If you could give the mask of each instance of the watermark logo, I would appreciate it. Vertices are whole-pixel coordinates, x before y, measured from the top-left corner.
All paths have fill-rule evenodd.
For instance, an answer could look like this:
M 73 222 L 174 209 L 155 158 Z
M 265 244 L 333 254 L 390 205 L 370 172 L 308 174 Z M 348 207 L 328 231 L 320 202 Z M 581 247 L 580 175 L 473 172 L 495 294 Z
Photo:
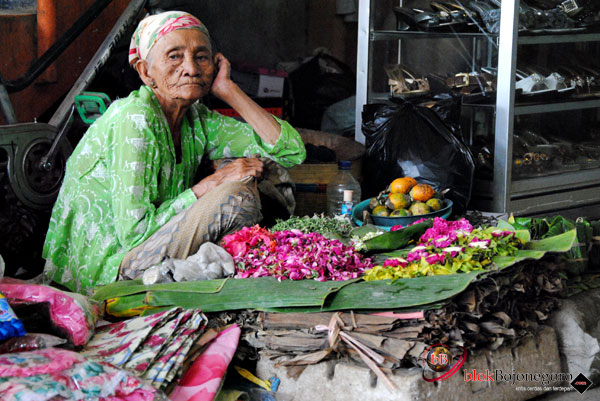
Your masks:
M 421 355 L 423 366 L 423 379 L 428 382 L 432 382 L 446 380 L 459 371 L 466 359 L 467 355 L 466 349 L 462 348 L 462 353 L 457 360 L 449 348 L 449 347 L 444 344 L 439 343 L 430 346 L 425 349 Z M 441 376 L 436 376 L 436 374 L 441 374 Z
M 581 394 L 583 394 L 592 384 L 592 382 L 585 376 L 581 373 L 570 383 L 573 388 Z

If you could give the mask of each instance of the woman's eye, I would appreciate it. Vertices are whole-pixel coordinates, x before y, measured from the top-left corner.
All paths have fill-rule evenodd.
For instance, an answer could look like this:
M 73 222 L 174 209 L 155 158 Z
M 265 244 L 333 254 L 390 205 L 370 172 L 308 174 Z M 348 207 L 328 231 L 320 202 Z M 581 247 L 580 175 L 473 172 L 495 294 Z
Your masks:
M 209 58 L 205 55 L 196 55 L 196 59 L 202 61 L 206 60 Z
M 167 57 L 171 60 L 176 60 L 180 58 L 180 55 L 178 54 L 171 54 Z

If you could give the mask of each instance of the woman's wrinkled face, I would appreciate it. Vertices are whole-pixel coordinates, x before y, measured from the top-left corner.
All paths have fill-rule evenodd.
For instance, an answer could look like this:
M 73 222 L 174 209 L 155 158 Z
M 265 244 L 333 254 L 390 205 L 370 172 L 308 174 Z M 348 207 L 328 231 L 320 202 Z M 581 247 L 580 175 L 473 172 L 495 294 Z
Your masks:
M 209 93 L 214 74 L 215 66 L 208 37 L 198 30 L 194 29 L 181 29 L 168 33 L 157 41 L 148 54 L 147 63 L 147 75 L 155 85 L 151 85 L 158 98 L 166 102 L 175 101 L 182 101 L 186 103 L 192 103 Z

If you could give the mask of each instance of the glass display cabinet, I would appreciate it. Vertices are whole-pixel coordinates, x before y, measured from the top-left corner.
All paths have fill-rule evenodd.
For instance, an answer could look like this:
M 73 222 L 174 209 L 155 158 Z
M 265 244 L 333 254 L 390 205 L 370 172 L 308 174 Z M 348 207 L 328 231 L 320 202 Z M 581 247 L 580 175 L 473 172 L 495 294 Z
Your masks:
M 363 105 L 389 101 L 394 97 L 408 98 L 419 92 L 424 81 L 430 94 L 448 91 L 460 104 L 460 130 L 476 161 L 476 171 L 470 208 L 493 212 L 532 216 L 553 213 L 574 214 L 600 218 L 600 27 L 576 18 L 568 0 L 555 9 L 543 10 L 516 0 L 494 0 L 439 2 L 424 0 L 359 0 L 356 124 L 355 140 L 364 144 L 365 138 L 361 130 Z M 391 70 L 400 71 L 400 77 L 390 75 Z M 433 97 L 423 96 L 422 102 L 432 101 Z

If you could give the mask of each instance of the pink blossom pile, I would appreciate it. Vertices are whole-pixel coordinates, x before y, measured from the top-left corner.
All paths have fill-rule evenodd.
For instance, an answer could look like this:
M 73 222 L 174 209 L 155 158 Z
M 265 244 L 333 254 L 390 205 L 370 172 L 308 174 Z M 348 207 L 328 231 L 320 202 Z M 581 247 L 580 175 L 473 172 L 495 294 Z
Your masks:
M 433 226 L 427 230 L 420 238 L 420 243 L 427 245 L 432 245 L 438 248 L 444 248 L 449 246 L 457 240 L 457 236 L 471 233 L 473 229 L 472 225 L 467 220 L 463 218 L 457 221 L 448 221 L 442 218 L 436 217 L 433 222 Z
M 336 280 L 347 280 L 357 278 L 363 274 L 364 270 L 372 267 L 371 259 L 363 257 L 350 246 L 346 246 L 338 240 L 330 240 L 317 233 L 311 233 L 305 234 L 298 230 L 271 232 L 257 225 L 252 227 L 246 227 L 239 231 L 224 237 L 222 243 L 223 248 L 231 254 L 236 264 L 236 278 L 242 278 L 271 276 L 280 279 L 289 279 L 293 280 L 310 279 L 321 281 Z

